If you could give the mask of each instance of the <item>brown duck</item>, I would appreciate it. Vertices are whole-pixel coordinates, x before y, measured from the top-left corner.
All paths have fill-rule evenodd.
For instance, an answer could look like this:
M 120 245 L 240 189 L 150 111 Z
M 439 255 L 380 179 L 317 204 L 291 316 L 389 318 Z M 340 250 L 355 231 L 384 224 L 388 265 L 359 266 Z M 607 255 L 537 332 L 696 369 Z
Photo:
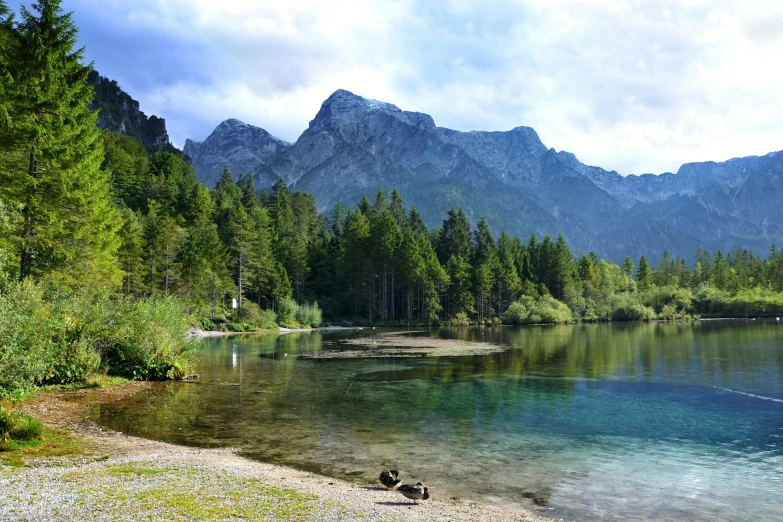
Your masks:
M 386 489 L 392 490 L 396 487 L 401 483 L 401 479 L 399 479 L 399 472 L 396 470 L 383 470 L 380 475 L 379 479 L 382 484 L 388 488 Z
M 413 500 L 415 504 L 420 504 L 422 500 L 426 500 L 430 498 L 430 493 L 429 488 L 424 486 L 420 481 L 416 485 L 402 485 L 397 488 L 397 491 L 404 495 L 407 498 Z

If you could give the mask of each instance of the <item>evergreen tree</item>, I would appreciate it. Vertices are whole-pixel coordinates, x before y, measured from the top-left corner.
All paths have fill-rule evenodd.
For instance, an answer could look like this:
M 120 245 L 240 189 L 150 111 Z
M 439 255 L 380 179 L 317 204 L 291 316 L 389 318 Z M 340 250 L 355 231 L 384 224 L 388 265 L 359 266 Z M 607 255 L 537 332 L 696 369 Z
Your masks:
M 97 123 L 97 112 L 89 110 L 94 94 L 86 79 L 91 67 L 80 64 L 83 51 L 74 49 L 78 34 L 70 14 L 63 14 L 59 0 L 43 0 L 32 6 L 38 16 L 22 7 L 22 19 L 13 33 L 17 44 L 8 58 L 10 67 L 3 71 L 6 107 L 2 109 L 6 123 L 0 129 L 0 198 L 20 209 L 22 218 L 12 236 L 19 255 L 19 276 L 51 279 L 65 286 L 119 285 L 121 278 L 116 253 L 120 243 L 117 232 L 122 220 L 110 204 L 108 176 L 100 167 L 103 160 L 103 145 Z M 9 75 L 14 81 L 7 85 Z
M 568 286 L 572 284 L 574 269 L 574 265 L 573 256 L 570 249 L 567 245 L 563 236 L 559 234 L 554 247 L 554 253 L 552 267 L 550 293 L 555 297 L 561 301 L 565 299 Z
M 258 236 L 255 224 L 243 206 L 239 205 L 232 218 L 230 226 L 230 241 L 229 246 L 233 258 L 234 270 L 234 280 L 237 286 L 237 317 L 232 318 L 235 322 L 242 317 L 242 304 L 251 276 L 254 272 L 258 261 L 256 257 Z
M 727 288 L 729 280 L 729 265 L 723 253 L 719 250 L 714 257 L 711 277 L 711 281 L 718 289 L 723 290 Z
M 449 210 L 447 219 L 443 221 L 443 226 L 437 241 L 437 245 L 438 256 L 442 264 L 450 260 L 451 256 L 459 257 L 464 260 L 469 259 L 470 255 L 471 227 L 464 210 L 460 207 L 457 212 L 453 208 Z
M 475 302 L 471 288 L 471 283 L 470 264 L 462 258 L 452 255 L 447 264 L 446 270 L 450 284 L 447 293 L 448 304 L 451 316 L 461 313 L 475 313 Z
M 144 233 L 142 222 L 137 213 L 129 209 L 122 210 L 123 218 L 123 225 L 119 232 L 122 243 L 119 252 L 119 259 L 123 275 L 122 289 L 124 293 L 138 296 L 143 294 L 144 288 L 144 256 L 145 250 Z
M 650 288 L 653 284 L 652 271 L 646 256 L 642 255 L 639 261 L 636 278 L 637 287 L 640 291 L 644 291 Z

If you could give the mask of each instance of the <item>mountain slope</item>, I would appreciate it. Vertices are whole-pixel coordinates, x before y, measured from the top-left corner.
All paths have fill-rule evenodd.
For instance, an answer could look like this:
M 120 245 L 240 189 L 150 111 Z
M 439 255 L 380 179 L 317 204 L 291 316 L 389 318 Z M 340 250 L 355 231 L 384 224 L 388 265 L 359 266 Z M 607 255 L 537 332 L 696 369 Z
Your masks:
M 655 261 L 665 250 L 691 258 L 698 248 L 731 250 L 739 246 L 765 253 L 772 242 L 783 243 L 783 153 L 718 162 L 684 164 L 677 174 L 627 176 L 582 164 L 573 154 L 547 149 L 532 128 L 519 127 L 507 132 L 462 132 L 437 127 L 429 115 L 404 111 L 393 105 L 361 97 L 340 89 L 330 96 L 296 142 L 263 159 L 251 152 L 265 142 L 251 138 L 205 154 L 207 160 L 228 166 L 226 153 L 249 156 L 241 171 L 253 171 L 259 188 L 268 187 L 279 176 L 292 186 L 313 193 L 321 211 L 340 201 L 353 204 L 366 192 L 370 197 L 378 189 L 398 188 L 409 206 L 416 203 L 429 225 L 439 225 L 449 207 L 463 206 L 472 220 L 485 215 L 496 234 L 504 226 L 511 234 L 562 234 L 576 251 L 591 251 L 619 262 L 627 253 L 637 258 L 644 253 Z M 201 180 L 210 180 L 211 173 L 196 166 Z M 260 158 L 255 167 L 248 167 L 251 156 Z
M 250 125 L 235 119 L 230 119 L 221 123 L 205 141 L 201 142 L 186 140 L 184 151 L 192 160 L 201 181 L 211 187 L 215 185 L 224 168 L 228 168 L 230 172 L 236 176 L 240 173 L 249 173 L 259 165 L 269 160 L 279 153 L 287 149 L 291 145 L 271 135 L 263 129 Z M 274 182 L 267 180 L 260 186 L 267 186 Z

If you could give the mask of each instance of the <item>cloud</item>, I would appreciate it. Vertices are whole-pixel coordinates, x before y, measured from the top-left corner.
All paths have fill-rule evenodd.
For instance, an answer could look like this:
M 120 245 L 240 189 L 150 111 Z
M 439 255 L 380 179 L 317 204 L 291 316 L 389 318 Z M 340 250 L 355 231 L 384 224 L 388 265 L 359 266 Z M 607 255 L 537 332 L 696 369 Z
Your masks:
M 675 171 L 682 162 L 725 159 L 783 149 L 783 76 L 776 64 L 783 52 L 783 5 L 771 0 L 754 2 L 707 0 L 640 2 L 627 0 L 474 1 L 462 0 L 440 3 L 413 0 L 381 2 L 311 0 L 292 2 L 236 0 L 64 0 L 63 8 L 74 11 L 82 42 L 101 73 L 115 79 L 141 103 L 143 111 L 165 117 L 174 143 L 183 145 L 185 138 L 204 139 L 221 120 L 235 116 L 293 142 L 305 128 L 327 96 L 339 88 L 433 115 L 437 124 L 461 130 L 506 130 L 523 124 L 535 128 L 546 145 L 575 153 L 583 162 L 626 173 Z

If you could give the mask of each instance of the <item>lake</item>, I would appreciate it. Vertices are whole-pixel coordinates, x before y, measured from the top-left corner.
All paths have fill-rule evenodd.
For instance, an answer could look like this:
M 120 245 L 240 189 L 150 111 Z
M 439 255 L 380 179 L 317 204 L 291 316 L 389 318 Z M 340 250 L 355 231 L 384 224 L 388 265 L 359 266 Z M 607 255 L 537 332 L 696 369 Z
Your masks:
M 502 347 L 500 351 L 476 355 L 318 359 L 311 356 L 349 349 L 345 342 L 357 337 L 380 339 L 390 332 L 380 330 L 342 331 L 223 337 L 203 340 L 199 383 L 160 383 L 121 402 L 97 407 L 92 414 L 101 425 L 129 434 L 186 445 L 241 448 L 244 456 L 372 484 L 384 467 L 400 469 L 404 483 L 423 480 L 439 498 L 457 497 L 531 508 L 548 517 L 605 520 L 783 520 L 783 324 L 762 320 L 502 328 L 444 328 L 409 331 L 397 335 L 484 342 Z

